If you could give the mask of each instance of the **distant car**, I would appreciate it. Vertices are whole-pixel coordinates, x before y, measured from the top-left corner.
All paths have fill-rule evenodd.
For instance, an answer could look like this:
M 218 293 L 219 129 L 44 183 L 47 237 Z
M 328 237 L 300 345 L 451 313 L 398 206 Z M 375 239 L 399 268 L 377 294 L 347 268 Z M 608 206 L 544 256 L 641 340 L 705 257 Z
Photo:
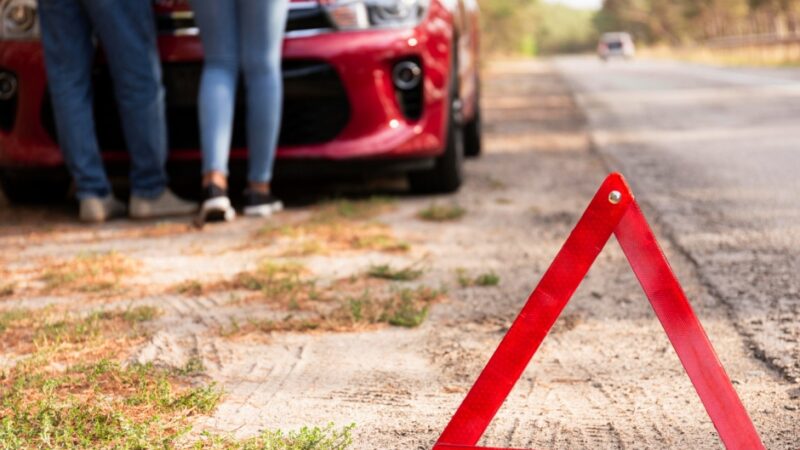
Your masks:
M 478 9 L 476 0 L 290 0 L 283 54 L 284 104 L 275 175 L 317 176 L 332 173 L 362 174 L 389 171 L 407 174 L 411 189 L 417 192 L 447 192 L 457 190 L 462 181 L 462 158 L 480 153 L 479 77 L 478 68 Z M 0 0 L 0 183 L 10 201 L 66 196 L 68 181 L 58 145 L 44 68 L 35 0 Z M 153 0 L 163 69 L 169 141 L 169 168 L 174 182 L 190 184 L 199 175 L 197 93 L 204 54 L 188 0 Z M 98 139 L 106 166 L 115 173 L 125 173 L 129 161 L 104 55 L 99 51 L 94 72 L 94 102 Z M 244 104 L 240 94 L 233 127 L 231 163 L 242 167 L 247 158 Z
M 626 32 L 610 32 L 603 34 L 600 38 L 597 49 L 598 55 L 604 61 L 610 58 L 619 57 L 627 59 L 632 58 L 635 54 L 635 47 L 631 35 Z

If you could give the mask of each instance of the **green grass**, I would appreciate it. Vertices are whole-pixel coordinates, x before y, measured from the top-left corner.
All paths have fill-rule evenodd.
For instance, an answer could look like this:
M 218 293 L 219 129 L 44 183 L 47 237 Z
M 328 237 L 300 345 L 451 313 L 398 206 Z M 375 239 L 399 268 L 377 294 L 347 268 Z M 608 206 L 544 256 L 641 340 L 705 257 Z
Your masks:
M 324 427 L 303 427 L 299 430 L 286 433 L 280 430 L 268 430 L 253 438 L 238 441 L 222 436 L 209 433 L 203 433 L 201 440 L 196 443 L 194 448 L 198 450 L 203 449 L 236 450 L 347 450 L 353 443 L 352 434 L 355 424 L 350 424 L 337 430 L 333 422 Z
M 498 285 L 500 281 L 499 275 L 492 271 L 480 274 L 474 277 L 469 276 L 464 269 L 457 269 L 457 275 L 459 284 L 461 287 L 482 286 L 480 287 L 494 286 Z
M 133 326 L 151 320 L 161 313 L 157 308 L 150 306 L 140 306 L 122 311 L 95 311 L 84 317 L 67 317 L 54 321 L 45 320 L 38 324 L 34 324 L 35 329 L 33 340 L 37 347 L 45 347 L 55 345 L 84 343 L 101 338 L 105 333 L 119 327 L 119 320 L 129 326 Z
M 386 320 L 390 325 L 411 328 L 421 325 L 427 317 L 431 303 L 442 295 L 441 291 L 423 287 L 416 289 L 402 289 L 398 293 L 387 312 Z
M 205 374 L 206 368 L 201 357 L 195 356 L 191 356 L 183 366 L 175 369 L 175 374 L 183 376 L 193 376 Z
M 30 317 L 32 313 L 28 310 L 22 309 L 13 309 L 0 312 L 0 332 L 4 331 L 10 326 L 15 323 L 26 319 Z
M 139 306 L 125 310 L 121 313 L 121 317 L 127 322 L 133 324 L 140 323 L 152 320 L 160 315 L 161 311 L 156 307 L 144 305 L 145 306 Z
M 413 266 L 409 266 L 397 269 L 388 264 L 383 264 L 379 265 L 372 265 L 368 268 L 367 273 L 368 276 L 374 278 L 401 281 L 409 281 L 418 279 L 423 274 L 422 270 L 414 269 Z
M 466 210 L 462 207 L 455 203 L 447 204 L 446 205 L 433 203 L 426 208 L 418 212 L 417 217 L 426 221 L 439 222 L 454 221 L 460 219 L 466 214 Z
M 128 257 L 114 251 L 102 253 L 90 253 L 80 254 L 72 259 L 53 264 L 45 268 L 39 280 L 44 282 L 44 292 L 65 292 L 106 293 L 118 289 L 124 277 L 134 273 L 136 266 L 135 262 Z
M 391 209 L 394 203 L 392 198 L 375 196 L 364 200 L 359 200 L 339 199 L 326 202 L 321 205 L 315 210 L 310 219 L 311 223 L 327 223 L 344 220 L 349 221 L 360 221 L 372 219 L 378 215 Z
M 382 197 L 373 197 L 365 200 L 354 200 L 342 199 L 325 202 L 314 208 L 308 218 L 290 225 L 282 224 L 270 224 L 258 231 L 256 238 L 262 240 L 279 238 L 288 239 L 291 245 L 283 252 L 283 256 L 306 256 L 314 254 L 329 254 L 347 250 L 374 250 L 384 252 L 401 252 L 409 250 L 409 244 L 394 237 L 387 226 L 374 220 L 377 216 L 393 208 L 393 200 Z
M 185 387 L 169 370 L 157 368 L 151 365 L 134 365 L 124 368 L 117 362 L 105 359 L 93 363 L 72 365 L 63 372 L 51 372 L 46 369 L 48 363 L 32 358 L 1 374 L 2 395 L 0 399 L 0 448 L 47 448 L 70 449 L 93 448 L 174 448 L 179 440 L 189 429 L 188 418 L 197 414 L 208 414 L 215 408 L 223 393 L 213 384 L 196 387 Z
M 196 280 L 186 280 L 177 284 L 171 288 L 171 291 L 178 294 L 190 296 L 198 296 L 202 295 L 205 291 L 205 287 L 200 281 Z
M 300 264 L 288 262 L 284 263 L 269 261 L 264 261 L 255 270 L 239 273 L 228 287 L 256 291 L 260 291 L 266 301 L 294 310 L 302 309 L 302 305 L 310 299 L 315 298 L 318 294 L 316 290 L 316 280 L 305 276 L 307 269 Z

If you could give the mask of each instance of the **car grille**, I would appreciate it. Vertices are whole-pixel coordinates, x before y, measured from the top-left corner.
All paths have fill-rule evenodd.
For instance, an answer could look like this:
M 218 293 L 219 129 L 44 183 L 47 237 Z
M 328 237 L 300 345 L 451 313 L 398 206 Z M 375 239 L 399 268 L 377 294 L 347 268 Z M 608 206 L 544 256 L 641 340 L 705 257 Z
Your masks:
M 348 123 L 350 114 L 349 102 L 340 79 L 334 68 L 325 62 L 304 60 L 285 60 L 283 64 L 284 98 L 279 144 L 285 147 L 321 144 L 334 139 Z M 163 80 L 165 88 L 169 146 L 173 150 L 196 149 L 200 147 L 197 105 L 197 96 L 203 63 L 192 63 L 165 63 L 163 67 Z M 125 149 L 125 145 L 110 76 L 106 68 L 98 66 L 94 76 L 96 129 L 100 146 L 104 151 Z M 246 134 L 245 85 L 240 81 L 237 96 L 232 141 L 232 148 L 246 148 Z M 47 132 L 55 139 L 56 133 L 49 95 L 46 94 L 42 111 L 42 122 Z
M 316 1 L 292 1 L 289 5 L 286 27 L 287 37 L 318 32 L 331 31 L 334 27 L 327 14 Z M 162 34 L 182 36 L 200 34 L 195 23 L 193 12 L 189 10 L 166 11 L 156 10 L 156 23 L 158 32 Z

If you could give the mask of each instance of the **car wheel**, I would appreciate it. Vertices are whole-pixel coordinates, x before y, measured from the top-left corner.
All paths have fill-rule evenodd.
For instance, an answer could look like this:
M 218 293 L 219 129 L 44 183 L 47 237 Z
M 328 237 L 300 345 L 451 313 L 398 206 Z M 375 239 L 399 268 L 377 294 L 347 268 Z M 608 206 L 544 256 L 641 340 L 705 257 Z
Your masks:
M 408 179 L 411 191 L 417 193 L 447 193 L 456 191 L 461 186 L 463 179 L 464 137 L 462 126 L 461 107 L 461 102 L 458 96 L 458 80 L 455 68 L 451 68 L 449 100 L 450 104 L 448 119 L 446 145 L 444 153 L 436 159 L 434 167 L 429 170 L 409 172 Z M 454 63 L 454 67 L 458 66 Z
M 464 154 L 468 157 L 478 157 L 482 152 L 482 130 L 480 104 L 479 98 L 476 103 L 475 115 L 472 120 L 464 125 Z
M 57 171 L 45 169 L 40 171 L 24 170 L 4 171 L 0 172 L 0 184 L 4 195 L 10 202 L 18 204 L 43 204 L 60 202 L 66 198 L 71 181 L 68 175 L 63 171 Z

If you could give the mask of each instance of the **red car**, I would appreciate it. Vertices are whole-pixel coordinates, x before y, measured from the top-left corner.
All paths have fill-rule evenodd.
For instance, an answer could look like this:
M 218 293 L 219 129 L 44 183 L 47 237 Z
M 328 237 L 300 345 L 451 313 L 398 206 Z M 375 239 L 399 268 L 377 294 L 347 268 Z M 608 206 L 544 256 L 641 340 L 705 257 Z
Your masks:
M 407 172 L 411 189 L 418 192 L 445 192 L 457 190 L 462 181 L 462 157 L 480 153 L 480 137 L 477 0 L 292 0 L 290 5 L 284 45 L 283 70 L 285 93 L 276 175 L 317 171 L 373 173 L 382 169 Z M 1 0 L 0 23 L 0 181 L 7 197 L 14 201 L 65 195 L 68 181 L 57 142 L 42 58 L 35 0 Z M 196 102 L 203 56 L 201 44 L 187 0 L 159 0 L 154 2 L 166 97 L 171 173 L 187 167 L 197 171 L 200 159 Z M 103 52 L 98 52 L 94 81 L 95 114 L 99 141 L 109 170 L 126 167 L 127 155 Z M 231 165 L 246 159 L 244 114 L 237 110 L 232 146 Z

